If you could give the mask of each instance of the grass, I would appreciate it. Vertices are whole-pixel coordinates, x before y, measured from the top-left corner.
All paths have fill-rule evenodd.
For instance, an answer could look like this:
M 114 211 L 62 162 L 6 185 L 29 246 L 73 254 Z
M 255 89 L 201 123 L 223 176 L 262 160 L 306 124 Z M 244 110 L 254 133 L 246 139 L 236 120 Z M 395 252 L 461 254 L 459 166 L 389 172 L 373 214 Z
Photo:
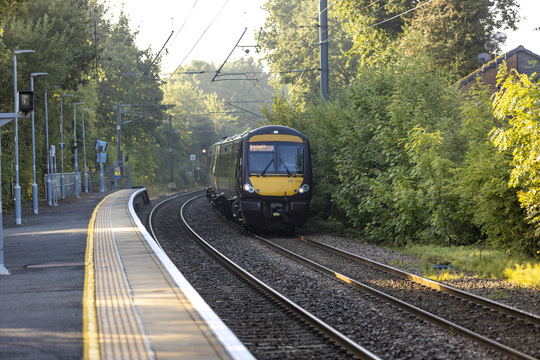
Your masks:
M 422 246 L 418 245 L 413 245 L 405 248 L 404 252 L 420 259 L 424 264 L 424 276 L 438 280 L 458 279 L 463 277 L 467 274 L 480 277 L 491 278 L 504 279 L 516 285 L 529 288 L 540 289 L 540 263 L 532 259 L 522 259 L 517 256 L 510 256 L 506 253 L 489 248 L 469 246 L 463 246 L 445 247 L 429 245 Z M 446 265 L 450 267 L 441 270 L 435 269 L 434 265 Z

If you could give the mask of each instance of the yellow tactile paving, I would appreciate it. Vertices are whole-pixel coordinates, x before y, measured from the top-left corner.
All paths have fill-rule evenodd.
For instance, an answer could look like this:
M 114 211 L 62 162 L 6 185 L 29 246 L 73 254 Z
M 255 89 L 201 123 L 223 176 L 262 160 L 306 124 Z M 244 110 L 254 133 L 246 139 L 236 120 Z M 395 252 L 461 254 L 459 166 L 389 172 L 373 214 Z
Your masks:
M 111 207 L 118 197 L 113 194 L 102 203 L 96 217 L 94 237 L 94 256 L 96 284 L 95 289 L 95 304 L 97 313 L 101 359 L 152 359 L 153 355 L 146 338 L 143 334 L 140 322 L 130 294 L 130 289 L 126 280 L 121 262 L 117 252 L 117 247 L 111 224 Z
M 128 202 L 135 190 L 123 190 L 109 195 L 98 207 L 90 221 L 95 225 L 89 231 L 89 240 L 87 252 L 87 262 L 92 262 L 93 268 L 87 264 L 87 278 L 85 282 L 85 357 L 87 360 L 110 359 L 227 359 L 240 357 L 230 355 L 184 293 L 180 290 L 171 276 L 153 251 L 130 215 Z M 240 358 L 252 358 L 249 352 L 241 350 L 241 354 Z M 94 288 L 95 297 L 90 296 Z

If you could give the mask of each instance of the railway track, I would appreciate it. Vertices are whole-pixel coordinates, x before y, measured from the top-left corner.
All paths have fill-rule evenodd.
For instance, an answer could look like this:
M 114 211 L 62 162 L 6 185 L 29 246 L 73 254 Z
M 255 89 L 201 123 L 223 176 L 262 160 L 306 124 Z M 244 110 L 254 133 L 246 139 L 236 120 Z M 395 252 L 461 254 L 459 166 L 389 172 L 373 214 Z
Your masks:
M 359 259 L 352 254 L 347 254 L 303 238 L 298 240 L 290 239 L 272 239 L 271 244 L 260 245 L 253 244 L 262 240 L 250 240 L 218 219 L 210 220 L 215 217 L 206 201 L 200 199 L 197 205 L 205 208 L 188 216 L 191 226 L 210 239 L 208 246 L 215 248 L 246 268 L 256 276 L 265 279 L 273 287 L 278 289 L 317 317 L 333 325 L 335 330 L 373 354 L 386 358 L 403 357 L 448 358 L 507 358 L 534 359 L 537 353 L 533 346 L 536 341 L 528 342 L 532 339 L 538 338 L 538 326 L 535 316 L 503 306 L 496 310 L 486 308 L 494 302 L 488 300 L 480 305 L 473 305 L 473 311 L 469 309 L 471 299 L 465 300 L 459 298 L 460 291 L 452 288 L 444 289 L 441 284 L 407 274 L 402 273 L 397 269 L 382 270 L 385 266 L 366 259 Z M 424 309 L 429 307 L 452 308 L 451 313 L 465 313 L 471 323 L 490 323 L 472 316 L 477 312 L 482 313 L 490 319 L 503 319 L 508 325 L 504 334 L 494 335 L 478 335 L 468 326 L 462 326 L 454 319 L 450 320 Z M 302 278 L 313 266 L 317 267 L 316 273 L 324 272 L 332 277 L 358 289 L 369 288 L 364 299 L 370 304 L 367 310 L 356 310 L 355 307 L 359 300 L 358 290 L 346 291 L 326 279 L 315 280 L 321 283 L 327 283 L 320 289 L 309 289 L 309 281 Z M 260 248 L 274 247 L 279 245 L 284 245 L 303 255 L 302 265 L 292 265 L 288 264 L 281 269 L 265 269 L 269 262 L 282 261 L 274 259 L 277 255 L 274 249 L 268 253 Z M 395 293 L 391 296 L 393 305 L 406 310 L 396 317 L 394 309 L 388 309 L 386 304 L 381 305 L 380 301 L 389 301 L 383 291 L 389 289 L 414 296 L 414 307 L 407 303 L 403 296 Z M 423 321 L 414 320 L 410 314 L 414 314 L 414 318 L 432 322 L 445 329 L 446 336 L 432 329 L 420 330 L 418 335 L 406 326 L 426 327 Z M 384 320 L 379 319 L 376 325 L 367 324 L 363 315 L 370 312 L 383 313 Z M 274 278 L 278 271 L 302 274 L 296 280 L 286 281 Z M 333 301 L 337 304 L 327 305 L 329 286 L 343 298 Z M 449 299 L 450 305 L 445 304 L 438 298 L 419 299 L 426 294 L 438 294 Z M 474 340 L 484 347 L 496 349 L 496 352 L 477 346 L 471 341 L 453 335 L 457 333 Z M 379 268 L 366 278 L 366 266 Z M 215 221 L 218 230 L 208 230 L 208 221 Z M 345 355 L 334 348 L 330 352 L 339 358 Z M 363 276 L 351 275 L 348 268 L 354 268 Z M 245 246 L 252 249 L 242 254 L 238 246 Z M 254 345 L 252 350 L 257 358 L 258 345 Z M 419 343 L 431 344 L 431 349 L 426 349 Z M 408 325 L 397 324 L 396 321 L 409 321 Z M 236 286 L 228 287 L 231 293 L 236 292 Z M 372 326 L 378 330 L 365 330 L 367 326 Z M 297 268 L 291 272 L 285 269 L 292 266 Z M 496 328 L 507 325 L 496 325 L 492 322 L 491 327 Z M 297 255 L 287 254 L 287 257 L 297 257 L 294 262 L 298 261 Z M 382 322 L 386 326 L 383 330 L 378 329 Z M 220 300 L 216 302 L 224 305 L 226 300 Z M 284 248 L 280 248 L 279 252 L 288 252 Z M 424 284 L 416 285 L 412 279 Z M 392 340 L 386 340 L 387 332 Z M 402 335 L 391 335 L 394 331 Z M 407 340 L 400 342 L 399 336 Z M 430 289 L 426 286 L 438 288 L 437 290 Z M 456 352 L 458 354 L 453 356 L 448 353 Z M 313 306 L 313 301 L 321 306 Z M 400 316 L 406 320 L 396 320 Z M 356 297 L 347 300 L 346 296 Z M 380 330 L 384 335 L 376 334 Z M 301 289 L 306 283 L 306 290 Z M 436 335 L 425 335 L 429 332 Z
M 535 359 L 540 357 L 540 317 L 460 290 L 428 279 L 423 278 L 304 237 L 274 241 L 257 236 L 259 240 L 290 257 L 307 264 L 354 287 L 437 325 L 446 330 L 469 338 L 483 345 L 488 346 L 503 354 L 516 359 Z
M 237 265 L 231 262 L 191 230 L 188 225 L 182 227 L 178 220 L 181 212 L 178 207 L 184 204 L 188 197 L 193 196 L 180 195 L 160 203 L 151 213 L 148 226 L 151 233 L 169 255 L 171 259 L 207 302 L 253 353 L 258 359 L 273 358 L 314 358 L 322 356 L 326 358 L 344 359 L 348 358 L 379 359 L 378 357 L 332 328 L 249 274 Z M 209 253 L 215 260 L 209 259 Z

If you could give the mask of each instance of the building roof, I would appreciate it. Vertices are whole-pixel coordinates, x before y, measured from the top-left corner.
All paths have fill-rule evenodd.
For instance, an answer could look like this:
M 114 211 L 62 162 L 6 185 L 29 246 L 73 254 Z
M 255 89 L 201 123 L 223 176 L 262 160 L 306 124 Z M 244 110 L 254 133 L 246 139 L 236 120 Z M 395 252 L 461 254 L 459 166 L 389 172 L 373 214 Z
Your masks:
M 517 73 L 531 75 L 534 73 L 540 74 L 540 56 L 520 45 L 514 49 L 498 56 L 461 80 L 458 86 L 462 87 L 469 83 L 492 69 L 497 71 L 498 67 L 502 62 L 514 57 L 516 61 L 508 62 L 508 67 L 517 70 Z

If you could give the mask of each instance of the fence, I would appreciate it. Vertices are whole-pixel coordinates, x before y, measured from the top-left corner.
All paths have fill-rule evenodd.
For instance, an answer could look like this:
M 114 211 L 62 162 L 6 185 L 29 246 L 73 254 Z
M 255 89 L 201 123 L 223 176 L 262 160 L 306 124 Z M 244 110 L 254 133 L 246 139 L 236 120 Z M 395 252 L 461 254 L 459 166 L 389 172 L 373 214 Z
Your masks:
M 131 188 L 131 172 L 130 165 L 112 166 L 104 166 L 103 175 L 103 184 L 100 170 L 90 171 L 85 176 L 85 172 L 79 172 L 79 192 L 94 192 L 114 190 L 126 188 Z M 59 198 L 62 198 L 62 173 L 54 173 L 50 174 L 51 188 L 51 199 L 55 204 Z M 76 192 L 75 181 L 75 173 L 64 173 L 64 197 L 75 196 Z M 48 192 L 46 186 L 49 175 L 44 174 L 45 193 L 48 198 Z

